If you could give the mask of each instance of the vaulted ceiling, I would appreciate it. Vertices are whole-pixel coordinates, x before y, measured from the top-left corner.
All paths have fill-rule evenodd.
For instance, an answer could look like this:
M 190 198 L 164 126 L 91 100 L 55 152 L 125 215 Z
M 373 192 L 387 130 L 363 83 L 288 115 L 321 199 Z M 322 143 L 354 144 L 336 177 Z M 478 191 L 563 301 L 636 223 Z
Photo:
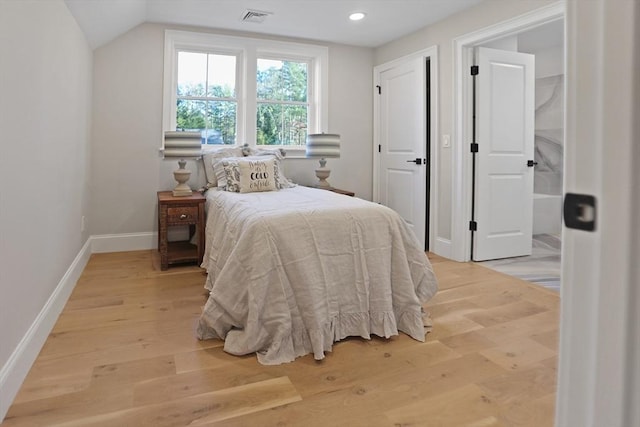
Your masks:
M 443 19 L 448 16 L 479 3 L 482 0 L 64 0 L 84 32 L 93 49 L 105 44 L 139 24 L 146 22 L 186 25 L 300 38 L 359 46 L 376 47 L 398 38 Z M 247 11 L 268 12 L 262 23 L 242 21 Z M 362 12 L 366 14 L 363 20 L 355 22 L 349 20 L 348 15 L 353 12 Z

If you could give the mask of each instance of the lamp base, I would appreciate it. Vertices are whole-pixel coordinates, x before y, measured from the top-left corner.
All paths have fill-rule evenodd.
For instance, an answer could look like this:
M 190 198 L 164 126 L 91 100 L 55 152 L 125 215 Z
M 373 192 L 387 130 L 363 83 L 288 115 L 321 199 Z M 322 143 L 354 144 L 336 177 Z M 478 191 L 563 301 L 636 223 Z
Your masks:
M 186 161 L 180 159 L 179 163 L 179 168 L 173 172 L 174 178 L 178 183 L 173 192 L 173 197 L 180 197 L 191 196 L 193 192 L 187 184 L 191 174 L 191 171 L 185 169 Z
M 190 196 L 194 193 L 193 192 L 188 186 L 186 189 L 182 188 L 177 188 L 180 186 L 176 186 L 171 194 L 175 197 L 181 197 Z
M 327 179 L 330 175 L 331 170 L 325 167 L 320 167 L 322 168 L 316 169 L 316 176 L 319 180 L 317 184 L 316 185 L 317 188 L 326 189 L 331 189 L 332 187 L 327 181 Z

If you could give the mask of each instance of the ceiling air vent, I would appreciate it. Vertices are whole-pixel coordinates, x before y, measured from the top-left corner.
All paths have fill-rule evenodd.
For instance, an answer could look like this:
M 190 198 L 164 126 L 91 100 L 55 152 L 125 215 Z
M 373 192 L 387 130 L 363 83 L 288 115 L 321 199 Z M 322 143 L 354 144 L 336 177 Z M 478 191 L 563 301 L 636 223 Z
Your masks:
M 262 11 L 247 9 L 245 13 L 242 16 L 241 21 L 246 22 L 263 23 L 267 16 L 274 14 L 271 12 Z

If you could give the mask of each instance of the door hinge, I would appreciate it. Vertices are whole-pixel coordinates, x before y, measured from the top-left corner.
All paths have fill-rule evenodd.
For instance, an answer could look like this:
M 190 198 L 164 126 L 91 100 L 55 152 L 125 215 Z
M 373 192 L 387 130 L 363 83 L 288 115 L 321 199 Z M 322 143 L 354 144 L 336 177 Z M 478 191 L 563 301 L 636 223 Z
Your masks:
M 478 65 L 474 65 L 472 66 L 470 71 L 472 76 L 478 75 L 479 73 L 479 67 Z
M 477 143 L 471 143 L 470 146 L 471 153 L 477 153 L 479 148 Z
M 381 87 L 380 85 L 376 85 L 377 91 L 378 89 L 378 94 L 381 94 Z
M 381 144 L 379 144 L 378 147 L 378 151 L 380 154 L 381 150 Z
M 469 224 L 469 230 L 472 231 L 477 231 L 477 222 L 475 221 L 470 221 Z

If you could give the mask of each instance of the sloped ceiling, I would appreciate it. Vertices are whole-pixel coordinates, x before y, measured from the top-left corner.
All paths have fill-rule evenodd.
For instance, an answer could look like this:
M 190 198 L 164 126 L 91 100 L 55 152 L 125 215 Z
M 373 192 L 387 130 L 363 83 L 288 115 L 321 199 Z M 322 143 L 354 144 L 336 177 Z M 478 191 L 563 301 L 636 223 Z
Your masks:
M 67 6 L 85 34 L 91 47 L 95 48 L 107 43 L 122 34 L 146 20 L 146 16 L 147 4 L 145 0 L 110 0 L 106 1 L 86 0 L 65 0 Z
M 64 0 L 84 32 L 92 48 L 96 48 L 107 43 L 140 23 L 149 22 L 188 25 L 292 37 L 360 46 L 376 47 L 398 38 L 443 19 L 448 16 L 479 3 L 482 0 Z M 242 22 L 241 18 L 248 9 L 273 13 L 262 23 Z M 358 22 L 349 22 L 348 15 L 356 10 L 366 13 L 365 19 Z

